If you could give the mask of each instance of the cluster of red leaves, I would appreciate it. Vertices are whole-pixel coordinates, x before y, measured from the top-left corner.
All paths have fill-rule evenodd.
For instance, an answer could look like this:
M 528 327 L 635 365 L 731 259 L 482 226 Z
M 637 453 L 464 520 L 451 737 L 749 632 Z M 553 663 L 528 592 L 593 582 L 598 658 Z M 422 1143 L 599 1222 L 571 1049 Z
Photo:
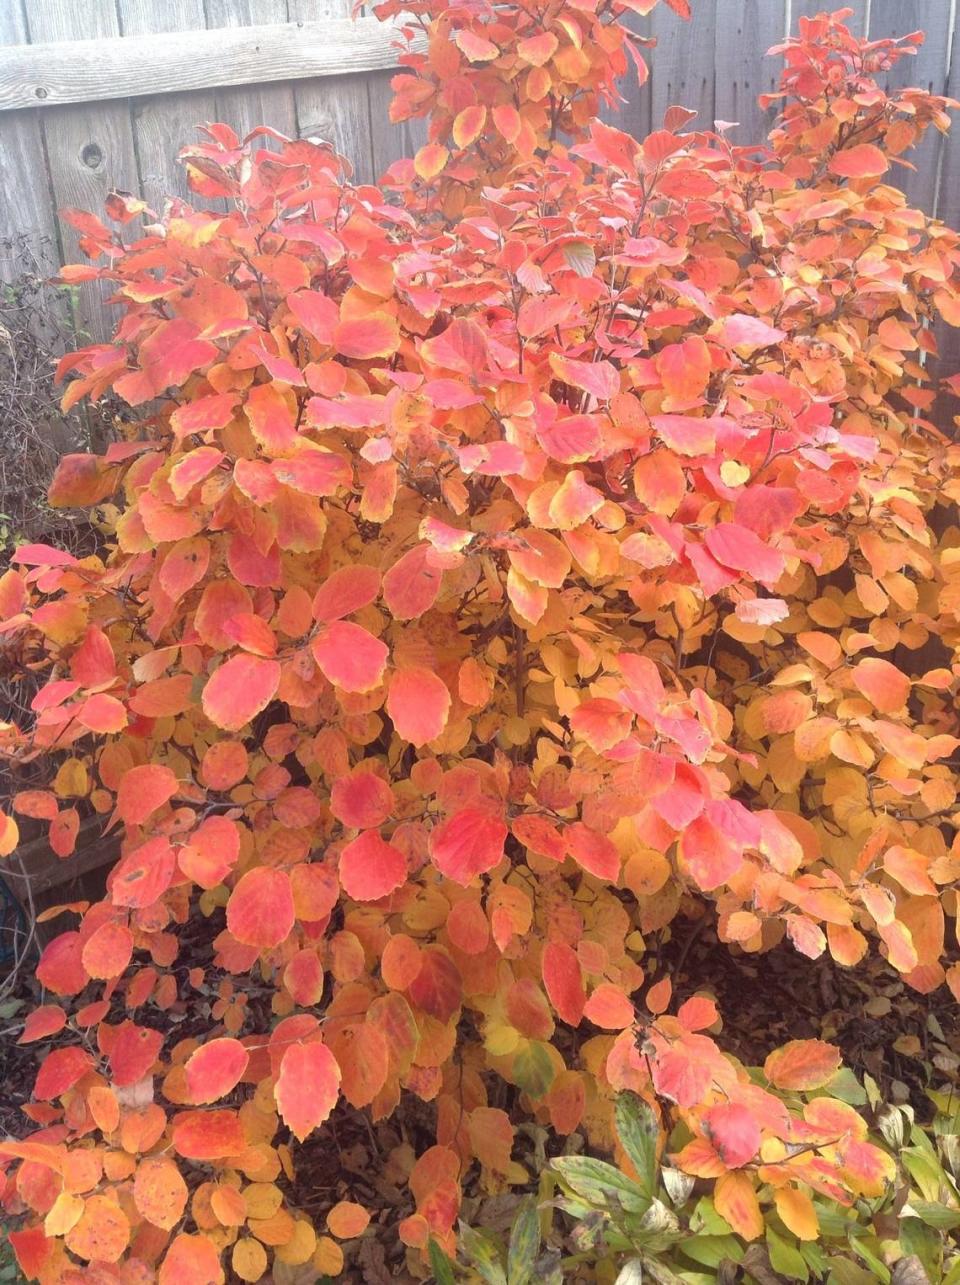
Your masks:
M 79 1280 L 78 1259 L 110 1279 L 221 1279 L 220 1253 L 249 1281 L 276 1263 L 337 1270 L 339 1247 L 281 1201 L 295 1158 L 281 1131 L 303 1140 L 344 1100 L 383 1119 L 408 1093 L 434 1105 L 437 1143 L 420 1156 L 398 1149 L 415 1210 L 399 1227 L 406 1245 L 451 1244 L 464 1174 L 475 1160 L 488 1190 L 530 1178 L 513 1154 L 514 1120 L 488 1103 L 491 1076 L 507 1081 L 532 1119 L 611 1147 L 613 1094 L 628 1087 L 682 1116 L 693 1138 L 674 1163 L 716 1183 L 717 1210 L 748 1239 L 769 1204 L 798 1237 L 816 1236 L 810 1190 L 843 1202 L 883 1186 L 889 1166 L 853 1111 L 821 1094 L 838 1066 L 836 1049 L 800 1041 L 770 1056 L 763 1086 L 717 1050 L 712 1003 L 694 998 L 668 1018 L 662 989 L 646 995 L 651 1021 L 636 1023 L 646 940 L 703 903 L 715 905 L 721 938 L 754 953 L 788 938 L 800 952 L 854 965 L 875 941 L 914 988 L 960 987 L 960 966 L 944 967 L 947 916 L 957 916 L 955 647 L 960 619 L 956 533 L 938 534 L 937 506 L 960 496 L 959 454 L 929 421 L 934 320 L 960 321 L 960 238 L 915 210 L 883 179 L 890 161 L 949 105 L 918 90 L 886 95 L 869 77 L 904 47 L 859 45 L 837 17 L 806 20 L 786 51 L 788 104 L 767 148 L 738 149 L 676 110 L 642 143 L 591 118 L 624 63 L 620 2 L 554 4 L 535 20 L 524 6 L 410 4 L 431 44 L 398 79 L 398 116 L 432 110 L 431 143 L 382 188 L 350 185 L 332 149 L 216 127 L 184 154 L 193 187 L 228 213 L 175 204 L 160 222 L 138 202 L 114 197 L 107 211 L 121 231 L 74 213 L 93 266 L 67 269 L 65 279 L 109 281 L 124 312 L 114 341 L 67 357 L 67 404 L 112 390 L 143 414 L 134 439 L 62 463 L 51 502 L 99 507 L 113 536 L 108 556 L 78 559 L 44 546 L 22 547 L 0 584 L 2 630 L 42 641 L 45 675 L 31 726 L 4 733 L 10 755 L 47 755 L 56 767 L 49 789 L 17 794 L 12 811 L 49 822 L 52 847 L 68 858 L 84 811 L 123 826 L 123 849 L 104 898 L 45 949 L 36 976 L 56 999 L 32 1016 L 23 1039 L 64 1038 L 39 1071 L 30 1141 L 3 1145 L 5 1206 L 37 1215 L 12 1241 L 25 1273 L 41 1280 Z M 178 930 L 196 910 L 225 913 L 212 974 L 177 979 Z M 187 988 L 219 991 L 210 1039 L 164 1040 L 155 1018 L 190 998 Z M 272 1030 L 256 1029 L 242 1002 L 250 974 L 274 985 Z M 357 1234 L 350 1210 L 330 1228 Z M 9 816 L 0 852 L 17 843 Z

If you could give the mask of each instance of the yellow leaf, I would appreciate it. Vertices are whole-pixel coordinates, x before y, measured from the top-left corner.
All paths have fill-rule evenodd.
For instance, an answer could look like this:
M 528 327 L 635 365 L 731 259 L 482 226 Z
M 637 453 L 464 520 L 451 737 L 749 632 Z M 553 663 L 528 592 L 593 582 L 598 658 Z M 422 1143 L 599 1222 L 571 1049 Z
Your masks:
M 8 856 L 17 848 L 19 841 L 19 830 L 16 822 L 12 817 L 0 812 L 0 857 Z
M 44 1221 L 44 1233 L 49 1237 L 62 1236 L 71 1230 L 79 1220 L 85 1207 L 85 1202 L 81 1197 L 66 1191 L 61 1192 L 48 1212 Z
M 794 1187 L 785 1187 L 775 1192 L 775 1203 L 778 1214 L 789 1230 L 801 1240 L 817 1240 L 819 1233 L 818 1219 L 810 1197 L 805 1193 Z
M 231 1260 L 233 1270 L 243 1281 L 252 1282 L 260 1281 L 267 1271 L 268 1263 L 267 1253 L 258 1241 L 248 1237 L 243 1237 L 234 1244 Z
M 325 1235 L 318 1238 L 316 1249 L 313 1255 L 313 1264 L 317 1271 L 323 1274 L 335 1276 L 342 1272 L 344 1260 L 342 1251 L 335 1241 Z

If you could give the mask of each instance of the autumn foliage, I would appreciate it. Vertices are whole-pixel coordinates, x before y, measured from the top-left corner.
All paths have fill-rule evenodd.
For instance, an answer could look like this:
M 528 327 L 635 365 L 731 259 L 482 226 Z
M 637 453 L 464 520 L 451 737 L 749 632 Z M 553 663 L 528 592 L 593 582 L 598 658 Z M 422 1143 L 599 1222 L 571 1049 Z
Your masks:
M 21 547 L 0 583 L 4 638 L 40 641 L 32 725 L 3 731 L 7 755 L 50 762 L 50 786 L 13 797 L 0 852 L 16 848 L 18 815 L 48 822 L 51 846 L 68 860 L 84 815 L 124 834 L 107 892 L 47 945 L 36 972 L 48 995 L 21 1038 L 54 1043 L 38 1069 L 29 1138 L 0 1143 L 4 1207 L 29 1216 L 10 1239 L 28 1278 L 50 1281 L 253 1281 L 304 1264 L 334 1275 L 368 1211 L 345 1201 L 316 1227 L 295 1200 L 298 1150 L 338 1110 L 363 1108 L 377 1122 L 418 1098 L 433 1124 L 433 1145 L 389 1157 L 410 1198 L 397 1232 L 421 1275 L 433 1241 L 451 1254 L 464 1183 L 520 1188 L 537 1177 L 514 1153 L 517 1125 L 535 1121 L 558 1143 L 575 1131 L 634 1171 L 613 1129 L 616 1095 L 631 1089 L 658 1112 L 664 1163 L 701 1181 L 719 1217 L 746 1242 L 769 1220 L 800 1243 L 818 1239 L 818 1207 L 881 1194 L 894 1166 L 855 1109 L 831 1093 L 841 1054 L 821 1040 L 790 1041 L 752 1073 L 721 1051 L 719 1016 L 707 993 L 673 996 L 650 948 L 707 916 L 737 953 L 790 949 L 849 968 L 878 951 L 915 991 L 960 990 L 956 929 L 960 538 L 947 513 L 960 494 L 960 453 L 934 422 L 935 322 L 960 323 L 960 239 L 907 204 L 896 179 L 923 130 L 947 128 L 946 100 L 876 82 L 917 40 L 860 44 L 837 17 L 808 20 L 786 45 L 781 114 L 765 146 L 739 147 L 677 108 L 642 142 L 597 119 L 641 53 L 622 19 L 657 0 L 581 0 L 535 5 L 386 0 L 428 39 L 395 80 L 394 119 L 429 115 L 429 142 L 375 186 L 352 186 L 348 164 L 326 145 L 214 125 L 182 155 L 203 210 L 175 200 L 161 218 L 132 198 L 111 197 L 109 219 L 70 213 L 93 265 L 65 269 L 67 282 L 108 281 L 122 312 L 115 339 L 65 358 L 66 405 L 112 391 L 137 412 L 129 439 L 61 464 L 50 502 L 96 509 L 108 546 L 82 561 L 44 545 Z M 178 967 L 181 933 L 200 916 L 208 923 L 206 963 Z M 207 1036 L 180 1039 L 171 1014 L 212 1003 Z

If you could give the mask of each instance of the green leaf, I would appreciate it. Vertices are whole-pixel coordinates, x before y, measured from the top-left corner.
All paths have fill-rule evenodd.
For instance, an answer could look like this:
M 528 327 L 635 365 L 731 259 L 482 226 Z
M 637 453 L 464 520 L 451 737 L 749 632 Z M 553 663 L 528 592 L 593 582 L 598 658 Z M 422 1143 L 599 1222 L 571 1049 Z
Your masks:
M 650 1200 L 641 1187 L 619 1170 L 604 1162 L 585 1156 L 558 1157 L 551 1162 L 551 1167 L 559 1176 L 564 1185 L 596 1208 L 616 1212 L 621 1209 L 634 1213 L 643 1213 L 649 1208 Z
M 556 1073 L 547 1045 L 539 1041 L 531 1040 L 516 1055 L 513 1062 L 513 1074 L 517 1084 L 523 1091 L 535 1098 L 541 1097 L 549 1090 Z
M 905 1255 L 915 1255 L 930 1275 L 930 1280 L 937 1280 L 941 1275 L 938 1262 L 941 1246 L 941 1238 L 934 1229 L 917 1218 L 901 1216 L 899 1242 Z M 918 1273 L 913 1273 L 914 1279 Z M 912 1279 L 907 1275 L 906 1280 Z
M 455 1285 L 455 1277 L 452 1262 L 435 1240 L 430 1239 L 428 1249 L 430 1266 L 437 1285 Z
M 951 1209 L 939 1202 L 934 1201 L 912 1200 L 901 1210 L 901 1217 L 908 1217 L 913 1215 L 922 1220 L 927 1225 L 940 1231 L 950 1231 L 960 1226 L 960 1211 Z
M 527 1197 L 521 1204 L 511 1232 L 508 1254 L 507 1271 L 509 1285 L 528 1285 L 533 1278 L 540 1244 L 540 1223 L 535 1198 Z
M 644 1192 L 652 1198 L 656 1192 L 657 1172 L 657 1144 L 660 1132 L 658 1121 L 651 1107 L 635 1094 L 627 1092 L 618 1095 L 615 1107 L 615 1118 L 617 1134 L 626 1152 L 637 1171 L 639 1184 Z
M 867 1093 L 850 1068 L 843 1067 L 831 1078 L 827 1087 L 829 1094 L 852 1106 L 861 1106 L 866 1104 L 868 1099 Z
M 936 1201 L 939 1195 L 944 1176 L 942 1168 L 935 1157 L 922 1148 L 916 1147 L 909 1147 L 901 1150 L 899 1158 L 919 1188 L 924 1199 L 928 1201 Z
M 460 1246 L 469 1263 L 488 1285 L 507 1285 L 507 1278 L 501 1260 L 501 1252 L 496 1243 L 484 1233 L 476 1231 L 461 1221 L 459 1225 Z
M 766 1230 L 766 1239 L 771 1264 L 774 1270 L 790 1279 L 806 1282 L 809 1278 L 809 1270 L 803 1257 L 797 1248 L 776 1232 L 773 1228 L 768 1226 Z
M 680 1247 L 681 1252 L 697 1264 L 716 1269 L 725 1258 L 737 1263 L 743 1255 L 742 1244 L 732 1235 L 698 1235 L 685 1237 Z
M 831 1270 L 827 1285 L 876 1285 L 876 1279 L 872 1274 L 849 1259 L 830 1258 Z

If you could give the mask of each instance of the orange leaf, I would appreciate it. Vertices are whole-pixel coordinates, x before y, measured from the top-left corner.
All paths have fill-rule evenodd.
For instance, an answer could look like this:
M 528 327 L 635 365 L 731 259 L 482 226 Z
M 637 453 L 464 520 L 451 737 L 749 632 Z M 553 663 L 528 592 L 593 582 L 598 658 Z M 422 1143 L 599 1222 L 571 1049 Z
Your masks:
M 895 713 L 902 709 L 908 699 L 911 689 L 910 679 L 890 662 L 879 658 L 868 657 L 862 660 L 854 667 L 852 674 L 854 683 L 860 692 L 882 713 Z
M 364 1207 L 352 1201 L 343 1200 L 336 1203 L 327 1215 L 327 1226 L 331 1233 L 339 1239 L 348 1239 L 361 1235 L 370 1222 L 370 1215 Z
M 143 1157 L 137 1167 L 133 1190 L 134 1202 L 139 1213 L 154 1226 L 168 1230 L 175 1226 L 184 1213 L 189 1193 L 186 1185 L 175 1162 L 167 1156 Z
M 750 1176 L 743 1172 L 729 1172 L 718 1178 L 714 1190 L 714 1204 L 718 1213 L 723 1217 L 734 1231 L 746 1240 L 754 1240 L 763 1233 L 763 1219 L 753 1182 Z
M 442 679 L 430 669 L 418 666 L 405 666 L 395 671 L 391 677 L 385 708 L 392 721 L 398 736 L 418 747 L 440 736 L 446 725 L 451 703 L 450 693 Z
M 819 1040 L 796 1040 L 788 1043 L 769 1055 L 764 1065 L 764 1074 L 769 1082 L 779 1089 L 790 1090 L 809 1090 L 823 1087 L 835 1075 L 841 1064 L 840 1050 L 834 1046 Z
M 159 1268 L 158 1285 L 182 1285 L 186 1282 L 195 1282 L 199 1285 L 222 1285 L 226 1278 L 220 1265 L 218 1249 L 207 1236 L 179 1233 L 172 1242 Z
M 104 1195 L 92 1195 L 86 1199 L 83 1212 L 79 1220 L 65 1236 L 65 1245 L 75 1254 L 82 1259 L 113 1263 L 119 1260 L 130 1240 L 130 1225 L 126 1216 L 116 1203 Z
M 363 317 L 341 320 L 334 331 L 333 344 L 337 352 L 344 356 L 359 360 L 388 357 L 397 351 L 400 345 L 400 332 L 395 318 L 384 312 L 373 312 Z
M 209 1111 L 187 1111 L 174 1116 L 172 1123 L 172 1142 L 174 1150 L 185 1159 L 204 1161 L 223 1159 L 241 1154 L 248 1144 L 236 1111 L 224 1110 Z

